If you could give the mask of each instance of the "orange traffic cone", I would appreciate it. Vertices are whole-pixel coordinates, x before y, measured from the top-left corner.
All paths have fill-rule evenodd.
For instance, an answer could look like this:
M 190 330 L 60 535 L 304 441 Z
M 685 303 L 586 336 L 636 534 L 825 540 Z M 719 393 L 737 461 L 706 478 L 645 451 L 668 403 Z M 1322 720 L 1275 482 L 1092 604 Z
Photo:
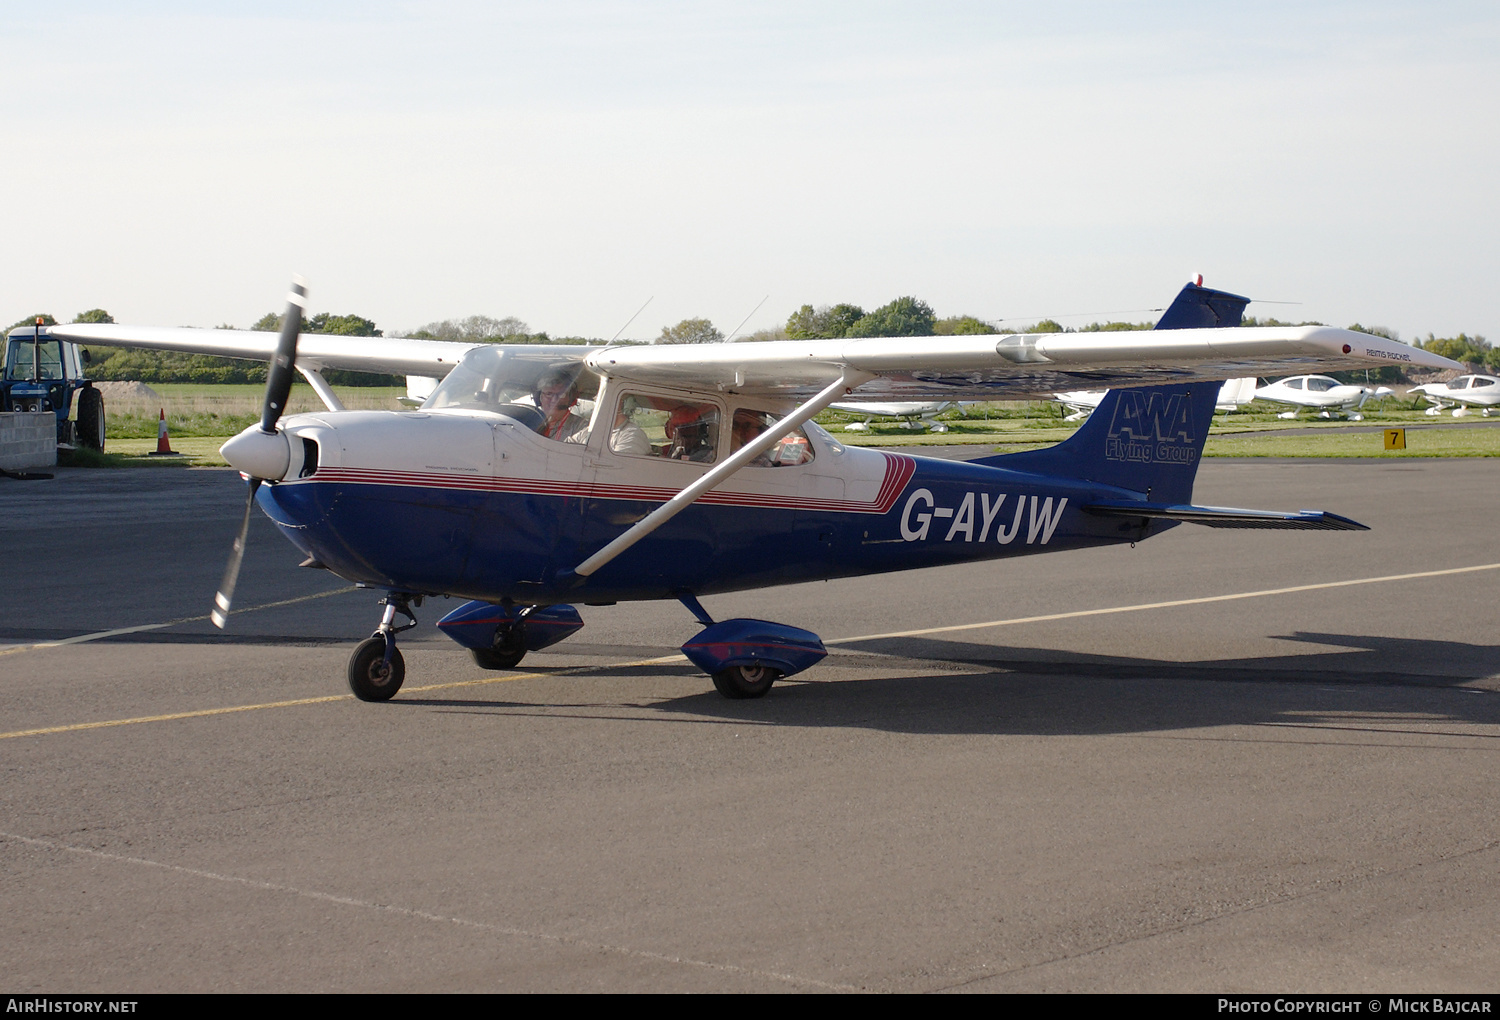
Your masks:
M 167 423 L 165 417 L 164 408 L 161 408 L 158 432 L 158 447 L 150 455 L 178 455 L 176 451 L 172 450 L 169 444 Z

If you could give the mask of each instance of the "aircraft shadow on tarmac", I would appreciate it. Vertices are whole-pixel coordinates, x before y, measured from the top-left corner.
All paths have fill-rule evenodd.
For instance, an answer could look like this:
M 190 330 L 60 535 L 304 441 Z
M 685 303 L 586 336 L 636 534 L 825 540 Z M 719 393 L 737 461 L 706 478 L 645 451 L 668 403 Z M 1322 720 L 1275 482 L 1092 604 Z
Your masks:
M 711 691 L 635 705 L 671 720 L 717 721 L 742 725 L 853 727 L 906 733 L 1041 735 L 1099 735 L 1243 725 L 1281 725 L 1305 730 L 1337 728 L 1344 743 L 1363 729 L 1377 743 L 1379 734 L 1405 732 L 1500 740 L 1491 734 L 1445 731 L 1441 724 L 1500 726 L 1500 685 L 1479 683 L 1500 675 L 1500 647 L 1434 640 L 1298 632 L 1281 638 L 1349 651 L 1182 662 L 922 639 L 865 642 L 842 647 L 860 654 L 829 660 L 844 673 L 864 660 L 883 673 L 902 663 L 964 664 L 964 672 L 899 675 L 875 679 L 788 681 L 762 700 L 729 702 Z M 623 702 L 584 697 L 569 703 L 399 698 L 389 704 L 475 712 L 561 713 L 616 718 Z M 580 685 L 635 676 L 696 675 L 691 667 L 653 664 L 572 675 Z M 1443 675 L 1420 671 L 1423 664 L 1442 664 Z

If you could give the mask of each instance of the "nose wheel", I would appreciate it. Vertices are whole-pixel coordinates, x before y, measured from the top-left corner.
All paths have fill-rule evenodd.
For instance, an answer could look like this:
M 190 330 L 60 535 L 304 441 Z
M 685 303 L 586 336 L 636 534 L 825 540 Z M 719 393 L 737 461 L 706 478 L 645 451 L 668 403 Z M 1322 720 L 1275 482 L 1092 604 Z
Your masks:
M 384 608 L 381 622 L 374 635 L 357 645 L 348 663 L 348 680 L 351 691 L 361 701 L 378 702 L 390 700 L 401 688 L 405 675 L 404 659 L 396 645 L 396 634 L 416 626 L 417 621 L 409 606 L 420 605 L 421 597 L 392 592 L 380 603 Z M 398 611 L 411 622 L 396 627 L 393 621 Z
M 399 650 L 392 647 L 390 658 L 386 658 L 386 638 L 378 635 L 365 640 L 358 645 L 350 659 L 348 667 L 348 680 L 351 690 L 359 700 L 370 702 L 386 701 L 395 695 L 403 684 L 405 672 L 404 660 Z

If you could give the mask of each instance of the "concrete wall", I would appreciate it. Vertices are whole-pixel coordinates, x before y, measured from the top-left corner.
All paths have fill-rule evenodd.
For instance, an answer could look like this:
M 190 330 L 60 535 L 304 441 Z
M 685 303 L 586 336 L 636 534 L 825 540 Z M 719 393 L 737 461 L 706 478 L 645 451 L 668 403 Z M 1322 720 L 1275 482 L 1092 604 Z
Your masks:
M 40 412 L 20 412 L 0 413 L 0 469 L 17 470 L 57 465 L 57 417 L 52 411 Z

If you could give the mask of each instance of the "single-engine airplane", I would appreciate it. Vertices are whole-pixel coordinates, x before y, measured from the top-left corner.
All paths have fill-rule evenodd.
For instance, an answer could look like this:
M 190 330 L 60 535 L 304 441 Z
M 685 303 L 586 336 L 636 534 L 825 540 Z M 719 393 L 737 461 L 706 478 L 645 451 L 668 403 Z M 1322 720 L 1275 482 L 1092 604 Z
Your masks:
M 1254 376 L 1227 380 L 1222 384 L 1213 409 L 1217 412 L 1231 412 L 1253 400 L 1257 381 Z M 1103 402 L 1107 390 L 1085 390 L 1056 393 L 1052 395 L 1055 401 L 1064 405 L 1070 412 L 1063 420 L 1069 422 L 1085 419 Z
M 1447 382 L 1433 383 L 1412 387 L 1407 394 L 1422 394 L 1432 405 L 1425 410 L 1426 415 L 1436 416 L 1449 407 L 1453 407 L 1452 416 L 1461 417 L 1472 413 L 1471 406 L 1482 408 L 1484 416 L 1489 417 L 1492 410 L 1500 405 L 1500 378 L 1477 374 L 1460 376 Z
M 1336 412 L 1354 410 L 1349 416 L 1350 420 L 1359 421 L 1364 419 L 1358 411 L 1368 400 L 1393 395 L 1393 389 L 1383 386 L 1373 387 L 1343 383 L 1324 375 L 1299 375 L 1279 380 L 1254 390 L 1255 398 L 1294 406 L 1293 410 L 1278 414 L 1279 418 L 1294 419 L 1301 407 L 1318 409 L 1322 418 L 1331 418 Z
M 851 402 L 833 402 L 831 409 L 855 415 L 865 415 L 864 421 L 850 423 L 844 426 L 844 431 L 867 431 L 872 420 L 876 418 L 900 418 L 902 428 L 915 429 L 923 427 L 924 422 L 934 433 L 948 432 L 948 426 L 936 420 L 937 415 L 971 402 L 965 401 L 892 402 Z
M 718 592 L 1143 540 L 1184 522 L 1235 528 L 1364 529 L 1354 521 L 1324 511 L 1260 511 L 1192 505 L 1192 486 L 1221 379 L 1319 367 L 1336 370 L 1392 363 L 1453 367 L 1442 357 L 1381 338 L 1328 327 L 1234 328 L 1248 299 L 1188 284 L 1153 332 L 877 338 L 674 346 L 503 346 L 300 334 L 306 288 L 295 282 L 281 334 L 92 324 L 50 327 L 62 339 L 269 360 L 263 419 L 223 445 L 223 456 L 249 480 L 244 520 L 215 603 L 214 622 L 225 624 L 255 503 L 314 564 L 385 594 L 380 624 L 350 657 L 347 682 L 363 701 L 389 700 L 402 685 L 406 670 L 396 640 L 424 599 L 444 595 L 468 600 L 437 623 L 485 668 L 502 669 L 579 629 L 576 605 L 677 598 L 703 627 L 682 650 L 730 698 L 756 698 L 826 655 L 819 636 L 795 626 L 751 619 L 713 620 L 698 599 Z M 958 462 L 846 447 L 811 421 L 822 408 L 855 395 L 881 401 L 1037 398 L 1061 390 L 1103 384 L 1113 387 L 1095 414 L 1069 440 L 1050 448 Z M 326 366 L 442 379 L 416 411 L 344 411 L 319 373 Z M 282 417 L 295 370 L 307 377 L 330 410 Z

